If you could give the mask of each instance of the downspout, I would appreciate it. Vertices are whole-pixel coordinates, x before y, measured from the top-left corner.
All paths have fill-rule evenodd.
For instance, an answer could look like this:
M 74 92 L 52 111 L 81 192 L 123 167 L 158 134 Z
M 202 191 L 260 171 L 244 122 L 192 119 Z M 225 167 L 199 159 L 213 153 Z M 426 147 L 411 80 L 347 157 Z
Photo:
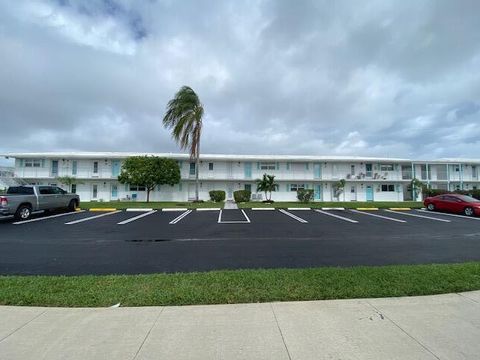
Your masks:
M 463 190 L 463 164 L 459 164 L 460 172 L 459 177 L 460 175 L 460 189 Z
M 415 187 L 411 182 L 412 196 L 412 200 L 415 201 L 416 201 L 416 192 Z M 412 182 L 415 178 L 415 165 L 412 161 Z

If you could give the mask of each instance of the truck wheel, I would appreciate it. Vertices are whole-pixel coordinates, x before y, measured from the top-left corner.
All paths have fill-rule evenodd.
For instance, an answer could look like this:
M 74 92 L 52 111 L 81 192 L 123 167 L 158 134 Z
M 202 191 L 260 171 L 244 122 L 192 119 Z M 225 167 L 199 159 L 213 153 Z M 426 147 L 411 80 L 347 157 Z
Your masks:
M 17 210 L 15 214 L 15 218 L 18 220 L 26 220 L 30 218 L 32 211 L 31 207 L 27 205 L 21 205 Z
M 71 200 L 68 206 L 68 210 L 72 212 L 76 210 L 76 202 L 75 200 Z

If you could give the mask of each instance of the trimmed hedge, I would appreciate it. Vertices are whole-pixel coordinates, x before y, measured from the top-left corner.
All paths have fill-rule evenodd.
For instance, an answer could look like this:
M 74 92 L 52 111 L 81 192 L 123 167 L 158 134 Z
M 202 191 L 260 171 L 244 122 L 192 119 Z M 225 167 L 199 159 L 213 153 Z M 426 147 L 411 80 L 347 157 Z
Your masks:
M 247 190 L 238 190 L 233 193 L 234 199 L 236 203 L 249 202 L 251 198 L 251 191 Z
M 297 190 L 297 199 L 302 202 L 304 203 L 308 203 L 313 200 L 314 194 L 314 190 L 312 189 L 301 189 Z
M 213 191 L 209 191 L 210 199 L 215 202 L 220 202 L 225 200 L 226 196 L 226 192 L 222 190 L 211 190 Z

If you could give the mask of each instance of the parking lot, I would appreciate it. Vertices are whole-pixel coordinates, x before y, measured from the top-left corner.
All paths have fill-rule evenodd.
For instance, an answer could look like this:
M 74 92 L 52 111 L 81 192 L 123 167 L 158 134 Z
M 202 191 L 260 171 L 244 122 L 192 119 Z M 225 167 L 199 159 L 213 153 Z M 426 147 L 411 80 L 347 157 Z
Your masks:
M 213 270 L 218 269 L 331 266 L 374 265 L 457 262 L 480 260 L 480 218 L 470 218 L 458 215 L 412 210 L 406 211 L 386 210 L 370 211 L 364 210 L 304 209 L 288 209 L 266 210 L 255 209 L 233 210 L 204 209 L 198 210 L 173 209 L 120 211 L 60 213 L 49 216 L 37 215 L 30 220 L 17 222 L 11 219 L 1 219 L 0 224 L 0 274 L 79 274 L 140 273 Z

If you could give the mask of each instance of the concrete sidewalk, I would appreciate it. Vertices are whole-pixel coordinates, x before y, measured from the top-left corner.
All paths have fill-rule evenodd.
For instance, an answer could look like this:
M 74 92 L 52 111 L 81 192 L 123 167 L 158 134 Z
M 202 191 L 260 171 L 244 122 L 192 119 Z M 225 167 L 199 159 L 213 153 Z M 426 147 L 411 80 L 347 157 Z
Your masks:
M 466 293 L 419 297 L 374 299 L 200 306 L 124 308 L 83 308 L 79 309 L 22 307 L 0 307 L 0 360 L 19 359 L 176 359 L 349 359 L 480 359 L 480 291 Z

